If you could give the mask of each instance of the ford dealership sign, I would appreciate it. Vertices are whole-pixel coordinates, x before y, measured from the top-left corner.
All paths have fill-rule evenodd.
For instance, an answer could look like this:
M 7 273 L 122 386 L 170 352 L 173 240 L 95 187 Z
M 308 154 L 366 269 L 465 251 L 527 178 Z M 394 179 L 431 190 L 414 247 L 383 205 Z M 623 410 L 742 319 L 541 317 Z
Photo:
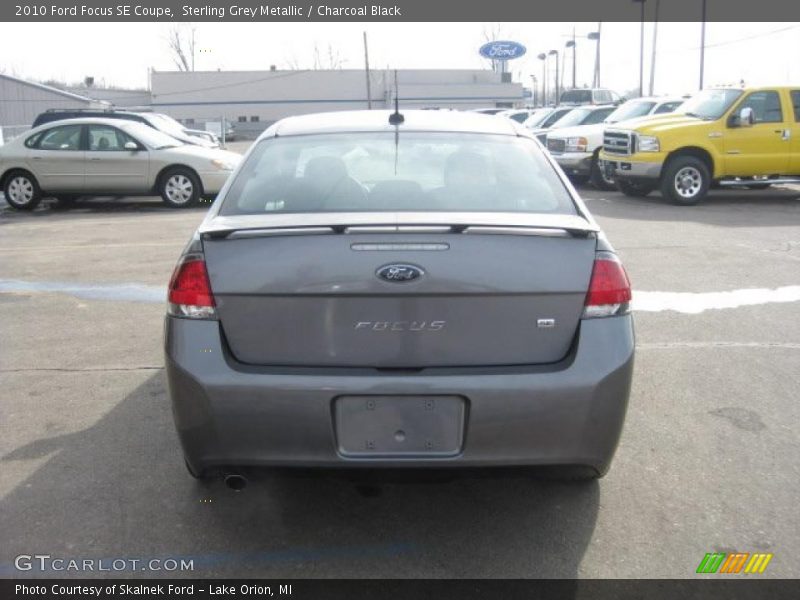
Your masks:
M 503 61 L 510 60 L 522 57 L 526 52 L 526 47 L 517 42 L 511 41 L 492 41 L 481 46 L 479 53 L 484 57 L 491 60 L 496 60 Z

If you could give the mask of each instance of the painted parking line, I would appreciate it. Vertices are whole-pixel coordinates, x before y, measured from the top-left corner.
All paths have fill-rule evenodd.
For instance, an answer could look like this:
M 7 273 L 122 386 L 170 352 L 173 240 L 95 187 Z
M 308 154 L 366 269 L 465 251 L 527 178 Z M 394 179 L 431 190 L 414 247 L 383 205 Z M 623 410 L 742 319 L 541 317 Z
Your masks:
M 772 288 L 752 288 L 718 292 L 682 292 L 634 291 L 632 307 L 636 312 L 657 312 L 672 311 L 687 314 L 697 314 L 710 310 L 718 310 L 776 303 L 800 302 L 800 285 Z M 51 281 L 29 281 L 6 279 L 0 279 L 0 292 L 21 293 L 41 292 L 50 293 L 64 293 L 81 299 L 162 303 L 166 302 L 166 291 L 165 287 L 132 283 L 110 284 L 86 284 Z

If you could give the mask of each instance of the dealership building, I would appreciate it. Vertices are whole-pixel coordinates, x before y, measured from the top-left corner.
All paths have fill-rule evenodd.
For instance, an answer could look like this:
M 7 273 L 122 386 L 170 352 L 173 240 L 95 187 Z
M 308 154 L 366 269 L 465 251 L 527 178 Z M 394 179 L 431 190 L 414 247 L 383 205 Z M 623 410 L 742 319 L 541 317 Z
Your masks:
M 395 70 L 370 70 L 368 89 L 365 70 L 331 70 L 206 71 L 151 71 L 152 110 L 165 113 L 190 126 L 203 127 L 205 123 L 223 119 L 233 123 L 238 134 L 258 133 L 277 120 L 288 116 L 319 112 L 387 108 L 394 103 Z M 512 107 L 524 104 L 523 85 L 510 81 L 509 75 L 487 70 L 433 70 L 397 70 L 397 82 L 401 107 L 410 108 L 442 108 L 465 109 L 487 107 Z
M 6 140 L 29 129 L 38 114 L 52 108 L 65 108 L 76 109 L 101 108 L 109 106 L 109 103 L 78 94 L 62 90 L 51 86 L 22 79 L 6 74 L 0 74 L 0 127 L 3 131 Z

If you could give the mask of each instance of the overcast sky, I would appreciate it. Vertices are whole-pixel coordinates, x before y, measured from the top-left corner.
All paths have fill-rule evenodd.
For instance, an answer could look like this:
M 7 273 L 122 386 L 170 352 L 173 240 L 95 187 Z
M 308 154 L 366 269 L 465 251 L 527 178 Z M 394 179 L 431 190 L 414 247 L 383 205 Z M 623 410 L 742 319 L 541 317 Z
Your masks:
M 597 23 L 563 23 L 196 23 L 197 52 L 196 70 L 259 70 L 274 64 L 279 68 L 313 68 L 315 44 L 326 63 L 329 46 L 347 68 L 363 68 L 362 30 L 368 33 L 371 65 L 376 68 L 487 68 L 488 64 L 477 52 L 487 32 L 500 30 L 500 38 L 519 41 L 529 49 L 526 57 L 509 63 L 515 79 L 529 86 L 531 73 L 541 78 L 542 65 L 535 55 L 551 49 L 563 49 L 574 27 L 579 37 L 597 29 Z M 23 78 L 80 81 L 87 75 L 108 85 L 146 87 L 148 69 L 173 70 L 174 66 L 166 40 L 172 23 L 1 23 L 0 28 L 0 70 Z M 731 83 L 744 79 L 748 85 L 777 84 L 800 84 L 800 23 L 708 23 L 706 37 L 706 84 Z M 663 23 L 659 24 L 655 93 L 683 93 L 697 89 L 699 74 L 700 23 Z M 638 87 L 639 45 L 639 23 L 604 23 L 602 27 L 601 64 L 602 85 L 623 92 Z M 578 37 L 577 84 L 591 83 L 594 57 L 594 42 Z M 646 23 L 646 51 L 645 90 L 648 82 L 653 23 Z M 565 85 L 571 83 L 571 50 L 566 55 Z

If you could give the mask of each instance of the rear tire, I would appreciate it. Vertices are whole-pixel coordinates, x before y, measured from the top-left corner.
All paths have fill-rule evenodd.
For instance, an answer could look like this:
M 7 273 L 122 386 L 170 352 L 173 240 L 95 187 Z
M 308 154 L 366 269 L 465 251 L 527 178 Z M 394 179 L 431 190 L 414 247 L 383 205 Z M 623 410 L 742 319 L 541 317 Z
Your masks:
M 661 184 L 661 194 L 675 204 L 683 206 L 690 206 L 695 205 L 707 195 L 711 182 L 711 175 L 705 162 L 693 156 L 677 156 L 668 162 L 662 175 Z
M 42 197 L 41 190 L 35 177 L 26 171 L 14 171 L 6 176 L 3 187 L 3 190 L 6 202 L 15 209 L 22 210 L 31 211 L 36 208 L 41 201 Z
M 604 170 L 600 167 L 597 155 L 595 155 L 592 160 L 590 174 L 590 183 L 597 189 L 603 191 L 609 191 L 617 189 L 616 183 L 613 178 L 608 178 Z
M 632 197 L 645 197 L 655 189 L 657 185 L 651 184 L 634 182 L 618 179 L 616 181 L 617 189 L 627 196 Z
M 169 206 L 176 208 L 185 208 L 196 205 L 202 194 L 202 187 L 199 179 L 195 172 L 187 168 L 181 167 L 176 167 L 169 170 L 163 174 L 160 180 L 159 191 L 164 202 Z

